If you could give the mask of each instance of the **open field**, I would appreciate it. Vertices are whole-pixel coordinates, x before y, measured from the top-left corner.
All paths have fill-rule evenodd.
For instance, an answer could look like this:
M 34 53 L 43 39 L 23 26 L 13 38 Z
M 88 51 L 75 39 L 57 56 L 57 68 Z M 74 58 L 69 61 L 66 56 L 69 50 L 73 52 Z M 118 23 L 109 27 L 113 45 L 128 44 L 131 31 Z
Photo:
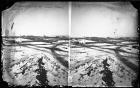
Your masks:
M 3 37 L 3 44 L 2 49 L 3 47 L 2 53 L 5 70 L 4 69 L 4 74 L 5 80 L 9 81 L 12 84 L 36 86 L 48 86 L 46 85 L 55 86 L 57 85 L 64 86 L 68 85 L 68 61 L 68 38 L 52 37 L 47 38 L 36 36 L 29 36 L 19 37 L 13 36 L 15 37 Z
M 69 85 L 76 86 L 83 86 L 96 87 L 119 86 L 126 86 L 124 87 L 136 86 L 137 80 L 138 70 L 139 62 L 138 64 L 139 59 L 138 58 L 139 46 L 135 38 L 117 38 L 119 39 L 111 38 L 102 38 L 94 37 L 88 38 L 84 37 L 86 38 L 72 38 L 71 41 L 71 49 L 70 64 Z
M 50 37 L 30 36 L 12 36 L 8 37 L 3 37 L 2 50 L 2 57 L 4 69 L 3 72 L 3 78 L 7 81 L 12 84 L 36 86 L 41 85 L 47 86 L 48 85 L 53 86 L 57 85 L 62 86 L 89 86 L 93 87 L 112 86 L 126 86 L 124 87 L 136 86 L 139 66 L 139 61 L 138 56 L 139 50 L 139 46 L 135 38 L 106 38 L 92 37 L 78 38 L 58 37 L 60 36 L 54 37 Z M 70 60 L 69 57 L 69 48 L 70 46 Z

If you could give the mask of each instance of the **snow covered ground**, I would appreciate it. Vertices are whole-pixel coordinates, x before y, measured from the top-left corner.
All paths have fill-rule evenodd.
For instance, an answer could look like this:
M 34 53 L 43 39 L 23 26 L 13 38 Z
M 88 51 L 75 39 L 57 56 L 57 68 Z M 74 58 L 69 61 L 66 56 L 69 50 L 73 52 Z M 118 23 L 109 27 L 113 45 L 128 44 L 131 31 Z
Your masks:
M 74 43 L 72 40 L 71 51 L 70 60 L 70 64 L 69 85 L 73 86 L 77 86 L 100 87 L 108 87 L 112 86 L 117 87 L 130 87 L 138 85 L 136 84 L 138 73 L 138 60 L 139 62 L 138 55 L 138 49 L 131 47 L 137 45 L 133 40 L 133 44 L 131 41 L 121 40 L 116 39 L 116 41 L 110 42 L 111 40 L 108 39 L 100 40 L 100 37 L 95 43 L 93 42 L 92 44 L 88 44 L 88 42 L 82 43 Z M 78 42 L 78 38 L 77 41 L 75 42 Z M 93 41 L 95 41 L 94 38 Z M 132 50 L 127 50 L 130 49 Z M 126 56 L 127 54 L 127 58 Z
M 68 68 L 63 65 L 64 62 L 68 62 L 68 53 L 67 46 L 68 44 L 63 46 L 63 43 L 57 45 L 57 42 L 51 42 L 53 41 L 46 42 L 45 40 L 42 42 L 37 42 L 37 41 L 33 39 L 32 39 L 13 38 L 5 40 L 4 38 L 3 41 L 8 41 L 8 44 L 5 42 L 4 43 L 2 53 L 3 51 L 2 58 L 3 58 L 5 63 L 4 62 L 5 71 L 2 73 L 7 75 L 4 76 L 6 81 L 10 82 L 12 84 L 17 85 L 21 85 L 26 86 L 24 85 L 33 86 L 56 86 L 56 85 L 60 86 L 64 86 L 68 85 Z M 11 42 L 12 41 L 15 41 L 13 42 L 15 43 Z M 58 40 L 61 41 L 61 39 Z M 9 41 L 6 40 L 10 40 L 10 41 Z M 19 41 L 20 39 L 20 43 Z M 43 47 L 42 45 L 43 43 Z M 60 59 L 62 60 L 59 60 Z
M 92 39 L 92 37 L 87 39 L 85 38 L 82 39 L 74 38 L 70 40 L 70 46 L 69 43 L 69 39 L 66 39 L 54 37 L 49 38 L 35 37 L 27 37 L 22 38 L 3 38 L 2 52 L 2 56 L 4 69 L 3 73 L 5 78 L 4 79 L 12 84 L 19 85 L 27 85 L 32 86 L 30 85 L 39 86 L 57 86 L 55 85 L 62 86 L 75 86 L 102 87 L 111 87 L 109 86 L 120 87 L 124 86 L 127 87 L 136 86 L 139 66 L 138 51 L 139 53 L 138 47 L 140 46 L 136 43 L 138 42 L 124 40 L 122 39 L 117 39 L 97 38 L 97 37 Z M 70 58 L 69 56 L 70 53 Z

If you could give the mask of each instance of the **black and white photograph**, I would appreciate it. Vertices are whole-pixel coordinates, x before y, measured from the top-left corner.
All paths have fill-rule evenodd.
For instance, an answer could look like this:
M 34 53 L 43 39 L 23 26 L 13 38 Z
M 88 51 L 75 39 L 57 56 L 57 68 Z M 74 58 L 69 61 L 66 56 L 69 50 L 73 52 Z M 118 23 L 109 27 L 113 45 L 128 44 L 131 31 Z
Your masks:
M 135 9 L 131 3 L 127 2 L 92 2 L 94 3 L 89 2 L 85 3 L 80 2 L 76 2 L 72 4 L 72 8 L 71 12 L 72 16 L 71 21 L 71 27 L 70 60 L 70 69 L 69 67 L 70 72 L 69 77 L 70 75 L 70 82 L 69 80 L 70 85 L 78 87 L 84 86 L 93 87 L 131 87 L 136 85 L 135 83 L 137 79 L 138 73 L 138 52 L 139 52 L 138 48 L 139 46 L 137 40 L 138 35 L 137 32 L 137 9 Z
M 68 66 L 69 68 L 68 61 L 68 50 L 69 42 L 68 38 L 69 34 L 68 15 L 69 17 L 68 10 L 68 3 L 50 2 L 46 3 L 38 2 L 23 2 L 21 3 L 16 3 L 10 8 L 3 11 L 3 16 L 2 20 L 3 26 L 2 32 L 3 44 L 2 48 L 3 48 L 2 52 L 3 68 L 4 66 L 3 73 L 3 79 L 11 84 L 15 85 L 19 85 L 26 86 L 24 85 L 33 86 L 54 86 L 58 85 L 63 86 L 67 86 L 68 84 Z
M 139 16 L 138 9 L 134 5 L 134 3 L 128 1 L 122 2 L 119 1 L 113 2 L 52 2 L 23 1 L 25 2 L 15 2 L 11 7 L 7 8 L 2 11 L 1 22 L 1 33 L 2 39 L 1 46 L 2 80 L 10 86 L 21 86 L 36 87 L 40 86 L 41 88 L 50 86 L 53 87 L 62 87 L 66 86 L 71 87 L 139 87 L 138 81 L 139 71 L 139 30 L 138 26 L 139 24 L 138 20 Z

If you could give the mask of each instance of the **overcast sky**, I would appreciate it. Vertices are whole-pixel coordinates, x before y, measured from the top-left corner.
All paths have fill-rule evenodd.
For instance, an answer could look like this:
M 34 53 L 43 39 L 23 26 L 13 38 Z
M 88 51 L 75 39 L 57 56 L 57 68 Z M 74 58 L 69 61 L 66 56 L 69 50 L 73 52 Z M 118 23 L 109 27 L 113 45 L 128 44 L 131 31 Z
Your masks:
M 114 3 L 97 3 L 93 2 L 95 3 L 74 3 L 72 7 L 72 22 L 71 28 L 72 26 L 71 35 L 72 36 L 77 37 L 81 37 L 87 36 L 92 37 L 96 36 L 94 37 L 132 37 L 136 36 L 136 28 L 137 30 L 136 21 L 137 18 L 136 13 L 136 9 L 132 8 L 134 7 L 129 4 L 131 3 L 124 3 L 126 4 L 120 3 L 121 4 L 117 3 L 116 4 Z
M 101 2 L 84 3 L 80 2 L 72 2 L 71 7 L 70 5 L 71 9 L 67 8 L 70 6 L 67 4 L 69 3 L 51 2 L 47 3 L 43 2 L 38 3 L 36 2 L 32 3 L 26 2 L 28 3 L 17 3 L 10 8 L 10 10 L 7 10 L 7 14 L 4 14 L 3 29 L 7 31 L 4 33 L 3 31 L 3 34 L 9 33 L 9 35 L 13 35 L 17 36 L 21 35 L 25 35 L 44 36 L 42 35 L 50 36 L 69 35 L 69 33 L 71 37 L 122 37 L 134 37 L 136 36 L 137 24 L 136 20 L 137 18 L 137 10 L 129 3 L 114 3 L 105 2 L 107 3 Z M 12 26 L 13 22 L 14 24 L 12 28 Z
M 67 35 L 69 34 L 68 30 L 69 32 L 68 25 L 69 27 L 68 18 L 68 3 L 59 3 L 53 2 L 47 3 L 43 2 L 45 3 L 26 3 L 28 4 L 22 3 L 16 3 L 16 5 L 12 7 L 15 8 L 12 10 L 22 10 L 17 14 L 15 15 L 13 20 L 14 26 L 13 24 L 13 29 L 9 30 L 10 31 L 14 31 L 12 32 L 15 36 L 24 35 L 25 35 L 44 36 L 42 35 L 50 36 Z M 20 8 L 22 9 L 19 9 Z
M 42 10 L 43 11 L 37 10 L 30 11 L 30 10 L 23 14 L 19 16 L 15 19 L 15 26 L 12 28 L 14 29 L 16 34 L 19 35 L 45 35 L 49 36 L 62 35 L 68 35 L 68 10 L 61 9 L 59 8 L 53 9 L 49 8 L 49 9 L 46 10 L 48 11 Z

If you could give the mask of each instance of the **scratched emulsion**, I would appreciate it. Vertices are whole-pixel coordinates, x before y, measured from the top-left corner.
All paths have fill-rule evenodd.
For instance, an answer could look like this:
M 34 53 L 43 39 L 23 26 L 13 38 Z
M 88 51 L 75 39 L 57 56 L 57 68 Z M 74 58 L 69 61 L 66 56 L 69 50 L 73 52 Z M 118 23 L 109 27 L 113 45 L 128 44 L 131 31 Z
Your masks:
M 76 86 L 80 86 L 99 87 L 114 87 L 118 86 L 122 87 L 123 86 L 128 87 L 133 86 L 137 86 L 138 80 L 138 60 L 139 62 L 138 56 L 138 52 L 139 52 L 138 48 L 132 48 L 135 46 L 139 47 L 139 46 L 136 39 L 129 38 L 129 39 L 124 38 L 120 39 L 106 38 L 98 38 L 93 37 L 87 38 L 80 38 L 75 40 L 75 38 L 74 37 L 71 41 L 71 46 L 70 71 L 69 78 L 71 78 L 69 82 L 69 85 Z M 83 43 L 80 42 L 84 40 L 87 41 Z M 123 43 L 126 42 L 128 43 Z
M 51 2 L 21 2 L 16 3 L 12 6 L 4 11 L 3 10 L 2 21 L 2 41 L 3 39 L 2 45 L 2 49 L 3 71 L 3 80 L 7 82 L 9 85 L 20 86 L 40 86 L 42 87 L 47 86 L 45 87 L 52 86 L 68 86 L 68 70 L 69 66 L 68 59 L 68 53 L 69 39 L 67 34 L 69 34 L 64 30 L 68 30 L 67 23 L 67 14 L 68 16 L 67 9 L 68 3 L 58 2 L 59 3 Z
M 23 2 L 21 3 L 17 3 L 7 10 L 3 11 L 2 18 L 2 50 L 3 72 L 3 80 L 11 85 L 34 86 L 48 87 L 49 86 L 73 86 L 100 87 L 134 87 L 138 85 L 138 80 L 139 58 L 138 60 L 139 45 L 137 40 L 136 25 L 137 11 L 130 3 L 126 2 L 112 2 L 108 3 L 102 2 L 89 3 L 75 2 L 70 3 L 60 2 L 50 2 L 46 3 L 42 2 Z M 71 22 L 69 24 L 69 17 Z M 67 32 L 71 31 L 71 33 Z
M 3 49 L 2 53 L 5 64 L 5 69 L 6 78 L 9 77 L 7 80 L 8 81 L 12 84 L 20 85 L 39 86 L 65 86 L 69 84 L 67 83 L 68 77 L 68 72 L 67 74 L 68 68 L 68 59 L 67 61 L 68 55 L 68 49 L 67 51 L 68 44 L 68 40 L 65 40 L 65 42 L 62 42 L 57 45 L 55 41 L 54 43 L 52 40 L 49 40 L 50 43 L 47 42 L 43 36 L 42 39 L 43 42 L 36 42 L 42 44 L 29 44 L 34 42 L 34 40 L 33 39 L 29 39 L 31 37 L 21 38 L 20 36 L 21 42 L 16 42 L 18 41 L 14 40 L 18 38 L 3 38 L 4 42 Z M 61 38 L 53 38 L 53 41 L 55 39 L 59 42 L 64 40 Z M 34 39 L 39 39 L 42 37 L 34 37 Z M 29 40 L 24 41 L 24 39 L 28 39 Z M 10 41 L 14 41 L 14 43 L 12 42 Z M 53 53 L 52 51 L 53 48 Z M 50 38 L 52 39 L 52 37 Z M 44 46 L 45 44 L 45 48 Z M 51 48 L 50 46 L 51 44 Z M 59 55 L 59 59 L 58 57 Z M 59 48 L 60 47 L 62 48 Z M 63 49 L 64 48 L 66 49 Z M 59 60 L 60 59 L 62 60 Z
M 74 2 L 76 3 L 72 3 L 72 12 L 71 10 L 72 15 L 71 26 L 72 24 L 71 35 L 71 41 L 70 45 L 71 49 L 70 56 L 70 64 L 69 85 L 74 86 L 83 87 L 81 86 L 92 87 L 135 87 L 139 86 L 138 82 L 138 78 L 139 72 L 138 73 L 139 65 L 139 60 L 138 56 L 139 50 L 138 38 L 137 27 L 137 12 L 138 10 L 129 2 L 84 2 Z

